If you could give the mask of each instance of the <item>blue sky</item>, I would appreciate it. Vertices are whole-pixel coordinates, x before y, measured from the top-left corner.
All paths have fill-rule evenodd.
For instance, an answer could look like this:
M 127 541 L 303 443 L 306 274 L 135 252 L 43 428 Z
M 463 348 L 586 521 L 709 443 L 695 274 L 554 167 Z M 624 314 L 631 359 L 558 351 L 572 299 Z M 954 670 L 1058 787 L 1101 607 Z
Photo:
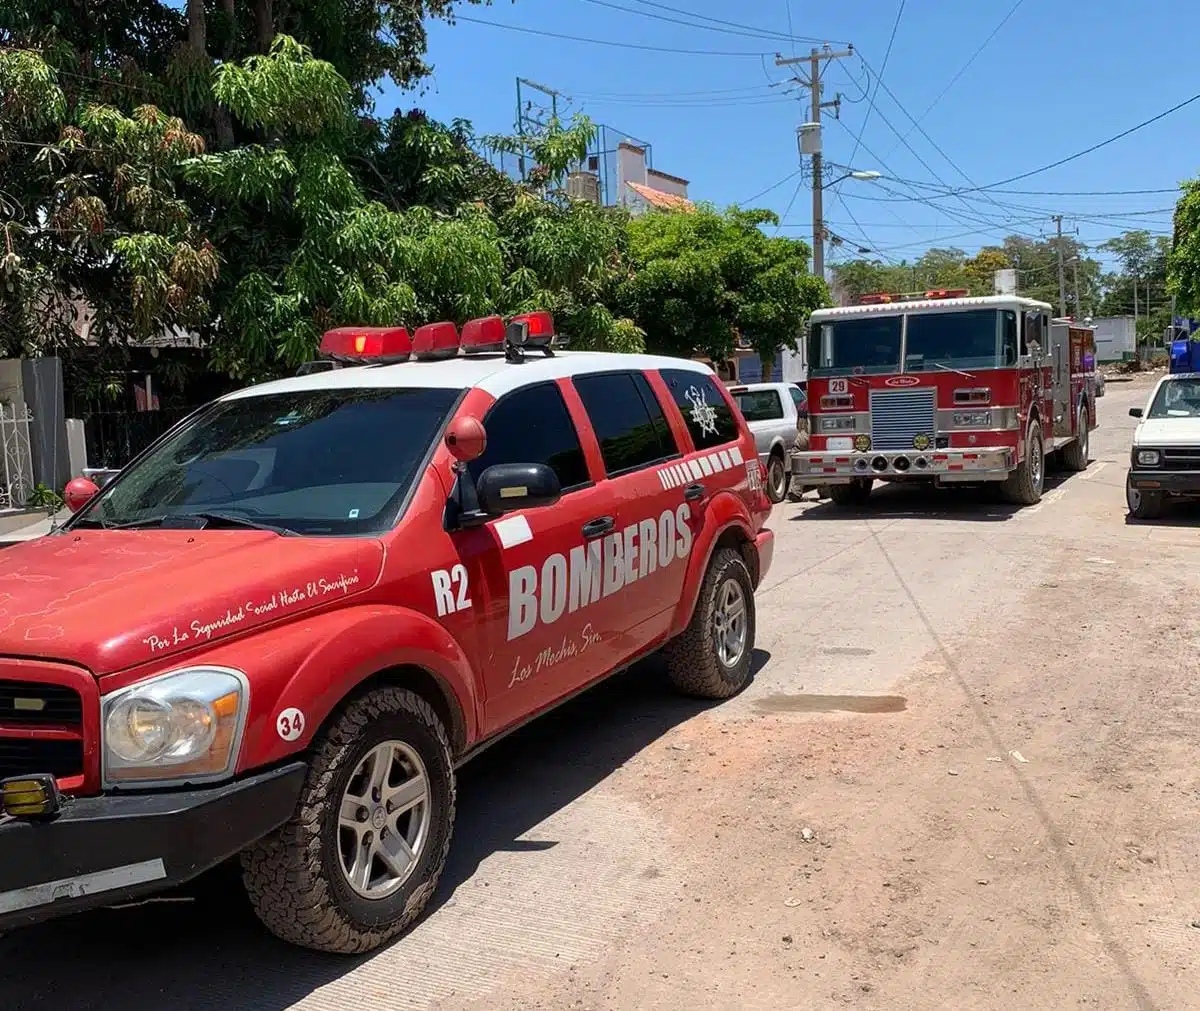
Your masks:
M 655 167 L 690 180 L 690 196 L 722 205 L 745 202 L 799 168 L 794 128 L 807 117 L 807 92 L 769 86 L 789 76 L 774 64 L 773 53 L 806 55 L 815 38 L 841 48 L 850 41 L 860 55 L 830 65 L 824 76 L 825 98 L 844 95 L 840 125 L 826 112 L 825 159 L 884 174 L 880 182 L 845 181 L 826 194 L 826 218 L 831 230 L 849 241 L 830 258 L 845 258 L 859 242 L 888 260 L 913 259 L 931 245 L 975 249 L 1013 231 L 1035 237 L 1053 231 L 1050 214 L 1063 213 L 1065 229 L 1091 245 L 1132 226 L 1168 233 L 1172 193 L 1095 195 L 1092 191 L 1169 189 L 1200 171 L 1194 140 L 1200 123 L 1200 101 L 1086 157 L 998 188 L 948 198 L 937 189 L 985 186 L 1062 159 L 1175 105 L 1200 90 L 1188 50 L 1174 50 L 1170 41 L 1198 36 L 1200 9 L 1180 3 L 1129 4 L 1120 0 L 989 0 L 967 4 L 935 0 L 906 0 L 889 53 L 900 0 L 871 0 L 820 6 L 800 0 L 761 0 L 737 4 L 709 0 L 498 0 L 488 8 L 460 4 L 458 25 L 431 24 L 429 58 L 436 71 L 422 95 L 385 87 L 378 109 L 421 106 L 440 119 L 468 118 L 480 133 L 512 132 L 517 76 L 528 77 L 574 98 L 568 107 L 652 144 Z M 810 195 L 797 176 L 752 201 L 784 215 L 785 234 L 811 235 Z M 773 55 L 686 55 L 572 41 L 467 22 L 467 18 L 552 33 L 652 47 Z M 705 18 L 734 22 L 778 37 L 765 38 Z M 994 30 L 991 41 L 962 69 Z

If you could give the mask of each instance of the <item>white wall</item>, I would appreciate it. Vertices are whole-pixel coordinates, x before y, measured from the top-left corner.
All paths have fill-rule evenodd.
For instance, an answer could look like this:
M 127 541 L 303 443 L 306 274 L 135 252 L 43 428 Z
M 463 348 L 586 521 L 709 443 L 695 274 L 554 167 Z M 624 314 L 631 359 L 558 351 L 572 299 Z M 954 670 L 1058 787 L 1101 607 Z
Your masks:
M 1107 318 L 1097 318 L 1092 321 L 1095 328 L 1095 340 L 1097 351 L 1097 360 L 1103 362 L 1120 361 L 1126 353 L 1132 354 L 1135 350 L 1136 340 L 1135 318 L 1131 315 Z

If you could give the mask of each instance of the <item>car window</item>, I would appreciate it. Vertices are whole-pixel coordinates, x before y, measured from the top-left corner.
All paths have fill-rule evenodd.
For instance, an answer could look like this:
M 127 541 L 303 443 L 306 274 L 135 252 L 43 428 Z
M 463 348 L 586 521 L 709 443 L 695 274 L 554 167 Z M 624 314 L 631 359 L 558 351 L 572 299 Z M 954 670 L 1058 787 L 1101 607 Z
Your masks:
M 645 377 L 637 373 L 617 373 L 577 377 L 574 382 L 599 441 L 606 472 L 611 476 L 664 460 L 678 453 L 661 408 Z
M 797 387 L 793 386 L 788 389 L 798 414 L 803 415 L 807 415 L 807 400 L 805 392 Z
M 1200 379 L 1170 379 L 1160 386 L 1148 413 L 1148 418 L 1155 419 L 1172 417 L 1191 418 L 1200 417 Z
M 779 391 L 774 389 L 748 391 L 735 393 L 734 398 L 747 422 L 784 419 L 784 411 L 783 404 Z
M 502 398 L 488 413 L 484 421 L 487 439 L 484 454 L 470 464 L 470 472 L 476 480 L 488 466 L 504 463 L 544 463 L 555 472 L 564 491 L 587 483 L 589 479 L 586 463 L 577 433 L 559 389 L 554 383 L 543 383 L 516 391 Z
M 705 449 L 735 441 L 739 435 L 737 422 L 713 375 L 683 369 L 665 369 L 661 374 L 682 414 L 690 434 L 697 449 Z
M 422 464 L 460 392 L 434 389 L 308 389 L 237 398 L 210 405 L 103 489 L 78 519 L 111 525 L 172 523 L 191 514 L 216 511 L 306 534 L 362 534 L 390 528 L 422 468 Z

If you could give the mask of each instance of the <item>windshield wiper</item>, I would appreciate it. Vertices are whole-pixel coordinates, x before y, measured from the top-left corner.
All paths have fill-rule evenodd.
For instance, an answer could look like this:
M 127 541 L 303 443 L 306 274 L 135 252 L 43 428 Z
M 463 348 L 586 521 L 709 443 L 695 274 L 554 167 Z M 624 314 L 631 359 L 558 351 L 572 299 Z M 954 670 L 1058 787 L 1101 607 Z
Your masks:
M 949 367 L 937 362 L 932 362 L 933 365 L 938 368 L 958 374 L 968 379 L 975 379 L 974 375 L 961 370 Z
M 220 525 L 268 531 L 281 536 L 298 536 L 295 530 L 255 520 L 243 515 L 215 510 L 194 512 L 162 514 L 138 520 L 117 523 L 102 520 L 88 519 L 80 520 L 76 525 L 92 525 L 107 529 L 127 530 L 154 527 L 172 527 L 175 520 L 193 522 L 180 524 L 178 528 L 185 529 L 207 527 Z

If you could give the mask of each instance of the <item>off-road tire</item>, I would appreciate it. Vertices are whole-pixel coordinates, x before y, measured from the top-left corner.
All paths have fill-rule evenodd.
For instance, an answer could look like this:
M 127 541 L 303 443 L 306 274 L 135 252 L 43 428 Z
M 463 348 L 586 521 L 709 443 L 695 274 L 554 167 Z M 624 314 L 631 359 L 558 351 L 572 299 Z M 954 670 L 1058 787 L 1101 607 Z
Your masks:
M 1077 438 L 1061 451 L 1062 462 L 1068 471 L 1079 472 L 1086 470 L 1089 464 L 1090 448 L 1090 434 L 1088 430 L 1088 415 L 1086 403 L 1081 403 L 1077 415 Z
M 668 645 L 664 652 L 668 676 L 677 690 L 686 695 L 709 699 L 725 699 L 737 694 L 749 684 L 756 625 L 753 585 L 748 567 L 739 552 L 729 548 L 718 548 L 710 561 L 691 621 L 685 630 Z M 745 598 L 747 633 L 745 647 L 738 661 L 730 668 L 718 659 L 712 623 L 718 591 L 730 577 L 739 581 Z
M 369 952 L 398 936 L 420 915 L 435 890 L 446 861 L 455 816 L 456 788 L 451 748 L 447 732 L 431 707 L 416 694 L 398 687 L 384 687 L 357 697 L 335 716 L 313 744 L 310 768 L 292 819 L 242 854 L 243 881 L 256 915 L 271 932 L 286 942 L 321 952 L 349 954 Z M 338 809 L 342 795 L 358 765 L 371 748 L 388 740 L 401 740 L 413 748 L 424 762 L 429 781 L 431 825 L 421 861 L 401 888 L 386 899 L 372 901 L 353 893 L 341 869 L 337 846 Z
M 868 478 L 855 478 L 849 484 L 835 485 L 828 486 L 829 497 L 835 505 L 844 507 L 857 508 L 865 507 L 870 498 L 874 481 Z
M 1165 498 L 1162 492 L 1153 491 L 1137 490 L 1138 495 L 1136 504 L 1133 496 L 1132 479 L 1127 476 L 1126 489 L 1128 514 L 1137 520 L 1152 520 L 1161 517 L 1165 503 Z
M 769 500 L 774 504 L 782 502 L 786 496 L 790 482 L 790 475 L 787 471 L 786 462 L 782 454 L 778 453 L 773 453 L 768 457 L 767 468 L 766 489 Z
M 1019 505 L 1033 505 L 1040 501 L 1043 492 L 1045 471 L 1045 455 L 1040 424 L 1037 420 L 1030 420 L 1025 451 L 1022 461 L 1002 485 L 1003 494 L 1007 502 Z M 1030 448 L 1036 444 L 1040 449 L 1040 474 L 1035 478 L 1030 463 L 1031 455 Z

